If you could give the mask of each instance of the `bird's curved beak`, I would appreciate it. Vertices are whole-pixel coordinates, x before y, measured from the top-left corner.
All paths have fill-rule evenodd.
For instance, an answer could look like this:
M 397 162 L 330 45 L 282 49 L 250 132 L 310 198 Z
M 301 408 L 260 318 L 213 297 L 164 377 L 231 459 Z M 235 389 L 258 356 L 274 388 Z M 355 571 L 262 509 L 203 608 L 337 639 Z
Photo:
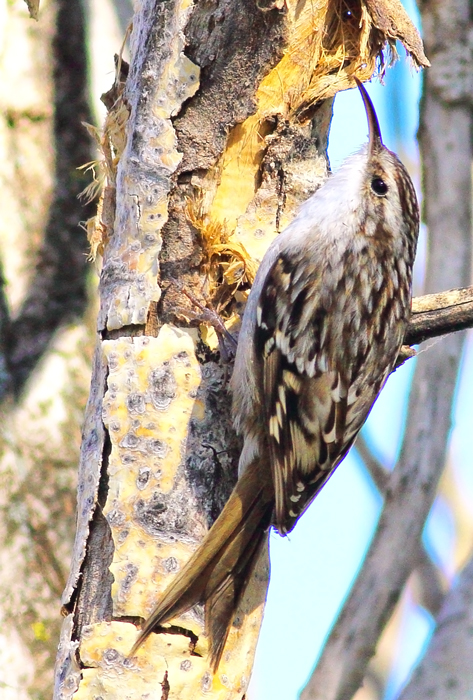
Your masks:
M 381 145 L 383 145 L 378 119 L 372 102 L 367 91 L 361 81 L 355 76 L 353 76 L 356 82 L 364 103 L 369 129 L 369 133 L 368 154 L 372 155 L 375 150 Z

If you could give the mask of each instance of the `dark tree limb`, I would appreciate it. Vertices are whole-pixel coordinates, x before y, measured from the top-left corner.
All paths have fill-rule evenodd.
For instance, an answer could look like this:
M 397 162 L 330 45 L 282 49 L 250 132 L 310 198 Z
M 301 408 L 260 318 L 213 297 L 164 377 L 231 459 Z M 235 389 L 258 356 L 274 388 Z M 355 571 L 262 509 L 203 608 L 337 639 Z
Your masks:
M 54 194 L 48 221 L 33 280 L 17 317 L 9 325 L 6 341 L 6 358 L 13 391 L 17 397 L 49 344 L 54 333 L 62 324 L 82 315 L 86 304 L 87 243 L 85 231 L 79 226 L 80 219 L 87 219 L 93 212 L 93 205 L 84 206 L 77 197 L 87 184 L 88 177 L 76 168 L 94 159 L 91 140 L 81 122 L 92 122 L 87 93 L 87 61 L 85 43 L 85 21 L 83 5 L 78 1 L 58 0 L 56 31 L 53 44 L 54 86 L 54 146 L 56 157 Z
M 3 276 L 3 272 L 0 269 L 0 400 L 9 391 L 11 384 L 11 378 L 8 367 L 6 348 L 6 338 L 9 331 L 10 319 L 8 305 L 4 287 L 5 283 Z
M 406 361 L 416 356 L 416 350 L 410 346 L 419 344 L 430 339 L 473 327 L 473 286 L 463 288 L 459 288 L 439 293 L 426 295 L 412 299 L 412 316 L 405 337 L 405 343 L 400 350 L 396 365 L 396 369 Z

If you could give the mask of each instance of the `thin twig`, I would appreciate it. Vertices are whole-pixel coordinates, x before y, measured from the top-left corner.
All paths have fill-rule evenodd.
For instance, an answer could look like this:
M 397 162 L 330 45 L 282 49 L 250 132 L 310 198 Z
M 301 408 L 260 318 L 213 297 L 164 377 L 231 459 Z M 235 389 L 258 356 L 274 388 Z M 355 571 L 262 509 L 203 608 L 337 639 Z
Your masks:
M 433 616 L 437 615 L 442 605 L 445 598 L 445 590 L 439 569 L 434 563 L 422 543 L 418 551 L 418 562 L 414 573 L 418 578 L 419 583 L 418 600 L 419 604 Z
M 385 468 L 383 464 L 374 456 L 372 451 L 368 445 L 362 433 L 360 433 L 357 438 L 355 443 L 354 448 L 358 453 L 366 467 L 374 483 L 382 495 L 384 496 L 391 474 L 389 470 Z

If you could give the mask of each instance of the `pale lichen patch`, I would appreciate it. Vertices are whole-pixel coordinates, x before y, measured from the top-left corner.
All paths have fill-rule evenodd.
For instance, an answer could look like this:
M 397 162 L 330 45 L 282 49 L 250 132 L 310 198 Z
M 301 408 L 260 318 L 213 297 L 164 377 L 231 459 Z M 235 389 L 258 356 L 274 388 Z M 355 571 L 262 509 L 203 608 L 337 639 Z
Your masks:
M 145 697 L 149 700 L 160 700 L 162 696 L 161 684 L 167 669 L 166 662 L 162 655 L 157 654 L 152 664 L 146 664 L 146 669 L 134 659 L 128 661 L 127 654 L 133 639 L 134 628 L 127 624 L 116 622 L 102 622 L 90 626 L 84 629 L 80 649 L 81 660 L 85 667 L 82 672 L 82 679 L 78 690 L 74 697 L 78 700 L 88 700 L 94 697 L 101 697 L 110 700 L 126 697 L 136 699 Z
M 201 379 L 200 366 L 196 358 L 194 340 L 189 332 L 164 325 L 157 338 L 139 337 L 104 341 L 103 348 L 109 371 L 108 388 L 104 400 L 103 421 L 109 431 L 111 444 L 108 468 L 109 479 L 107 501 L 103 511 L 111 530 L 115 551 L 110 569 L 114 579 L 112 586 L 113 616 L 146 618 L 171 579 L 186 563 L 206 529 L 205 517 L 196 510 L 193 493 L 186 478 L 186 435 L 204 419 L 204 408 L 199 390 Z M 153 678 L 160 693 L 165 659 L 170 689 L 169 698 L 210 696 L 223 700 L 234 697 L 235 692 L 244 693 L 249 679 L 247 672 L 254 650 L 254 639 L 258 632 L 264 596 L 260 578 L 267 576 L 267 555 L 266 551 L 253 575 L 246 595 L 231 631 L 219 672 L 214 676 L 209 669 L 207 638 L 204 632 L 203 610 L 198 605 L 171 622 L 189 631 L 189 635 L 174 633 L 152 634 L 133 659 L 126 659 L 136 637 L 136 628 L 129 623 L 101 623 L 90 627 L 82 642 L 80 654 L 85 667 L 79 697 L 86 697 L 92 692 L 107 697 L 117 697 L 114 684 L 119 679 L 140 698 L 149 688 L 141 678 Z
M 200 367 L 196 358 L 194 343 L 188 332 L 164 325 L 157 338 L 147 337 L 124 338 L 104 341 L 103 346 L 109 369 L 108 390 L 104 398 L 103 419 L 110 435 L 111 447 L 108 468 L 109 480 L 107 501 L 104 512 L 111 529 L 115 547 L 114 560 L 111 569 L 115 579 L 112 590 L 115 614 L 144 616 L 150 611 L 172 572 L 166 564 L 172 555 L 178 569 L 187 560 L 195 544 L 195 538 L 189 537 L 185 543 L 176 541 L 189 526 L 188 517 L 195 526 L 196 515 L 192 516 L 193 498 L 179 470 L 185 459 L 186 439 L 191 421 L 200 421 L 205 409 L 197 395 L 200 382 Z M 171 501 L 168 496 L 177 483 L 179 494 Z M 203 533 L 203 523 L 197 523 L 197 530 Z
M 245 692 L 248 680 L 236 666 L 232 669 L 227 667 L 212 678 L 205 657 L 199 655 L 203 650 L 197 646 L 195 651 L 191 649 L 188 638 L 178 634 L 167 634 L 151 635 L 142 648 L 131 660 L 127 656 L 136 636 L 136 630 L 132 625 L 115 621 L 99 623 L 85 627 L 80 647 L 80 658 L 85 667 L 82 671 L 82 679 L 78 691 L 74 696 L 75 700 L 88 700 L 93 697 L 101 697 L 105 700 L 117 700 L 125 697 L 129 700 L 162 700 L 162 684 L 165 678 L 169 688 L 168 700 L 180 700 L 185 697 L 200 699 L 210 697 L 214 700 L 227 700 Z

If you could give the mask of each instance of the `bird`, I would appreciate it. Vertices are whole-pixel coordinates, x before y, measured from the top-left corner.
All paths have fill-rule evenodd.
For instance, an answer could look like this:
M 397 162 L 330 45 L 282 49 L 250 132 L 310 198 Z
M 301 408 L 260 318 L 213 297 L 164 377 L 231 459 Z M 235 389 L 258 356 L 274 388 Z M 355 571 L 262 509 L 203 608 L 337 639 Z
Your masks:
M 383 144 L 376 112 L 364 85 L 355 77 L 365 108 L 369 131 L 369 142 L 351 156 L 300 207 L 293 221 L 273 241 L 260 264 L 243 316 L 231 383 L 234 426 L 243 439 L 238 481 L 218 518 L 184 568 L 178 573 L 143 626 L 129 656 L 133 656 L 153 630 L 198 603 L 204 603 L 211 669 L 216 674 L 236 610 L 272 524 L 281 536 L 288 534 L 346 456 L 390 373 L 394 369 L 410 316 L 412 273 L 419 229 L 419 208 L 412 180 L 398 157 Z

